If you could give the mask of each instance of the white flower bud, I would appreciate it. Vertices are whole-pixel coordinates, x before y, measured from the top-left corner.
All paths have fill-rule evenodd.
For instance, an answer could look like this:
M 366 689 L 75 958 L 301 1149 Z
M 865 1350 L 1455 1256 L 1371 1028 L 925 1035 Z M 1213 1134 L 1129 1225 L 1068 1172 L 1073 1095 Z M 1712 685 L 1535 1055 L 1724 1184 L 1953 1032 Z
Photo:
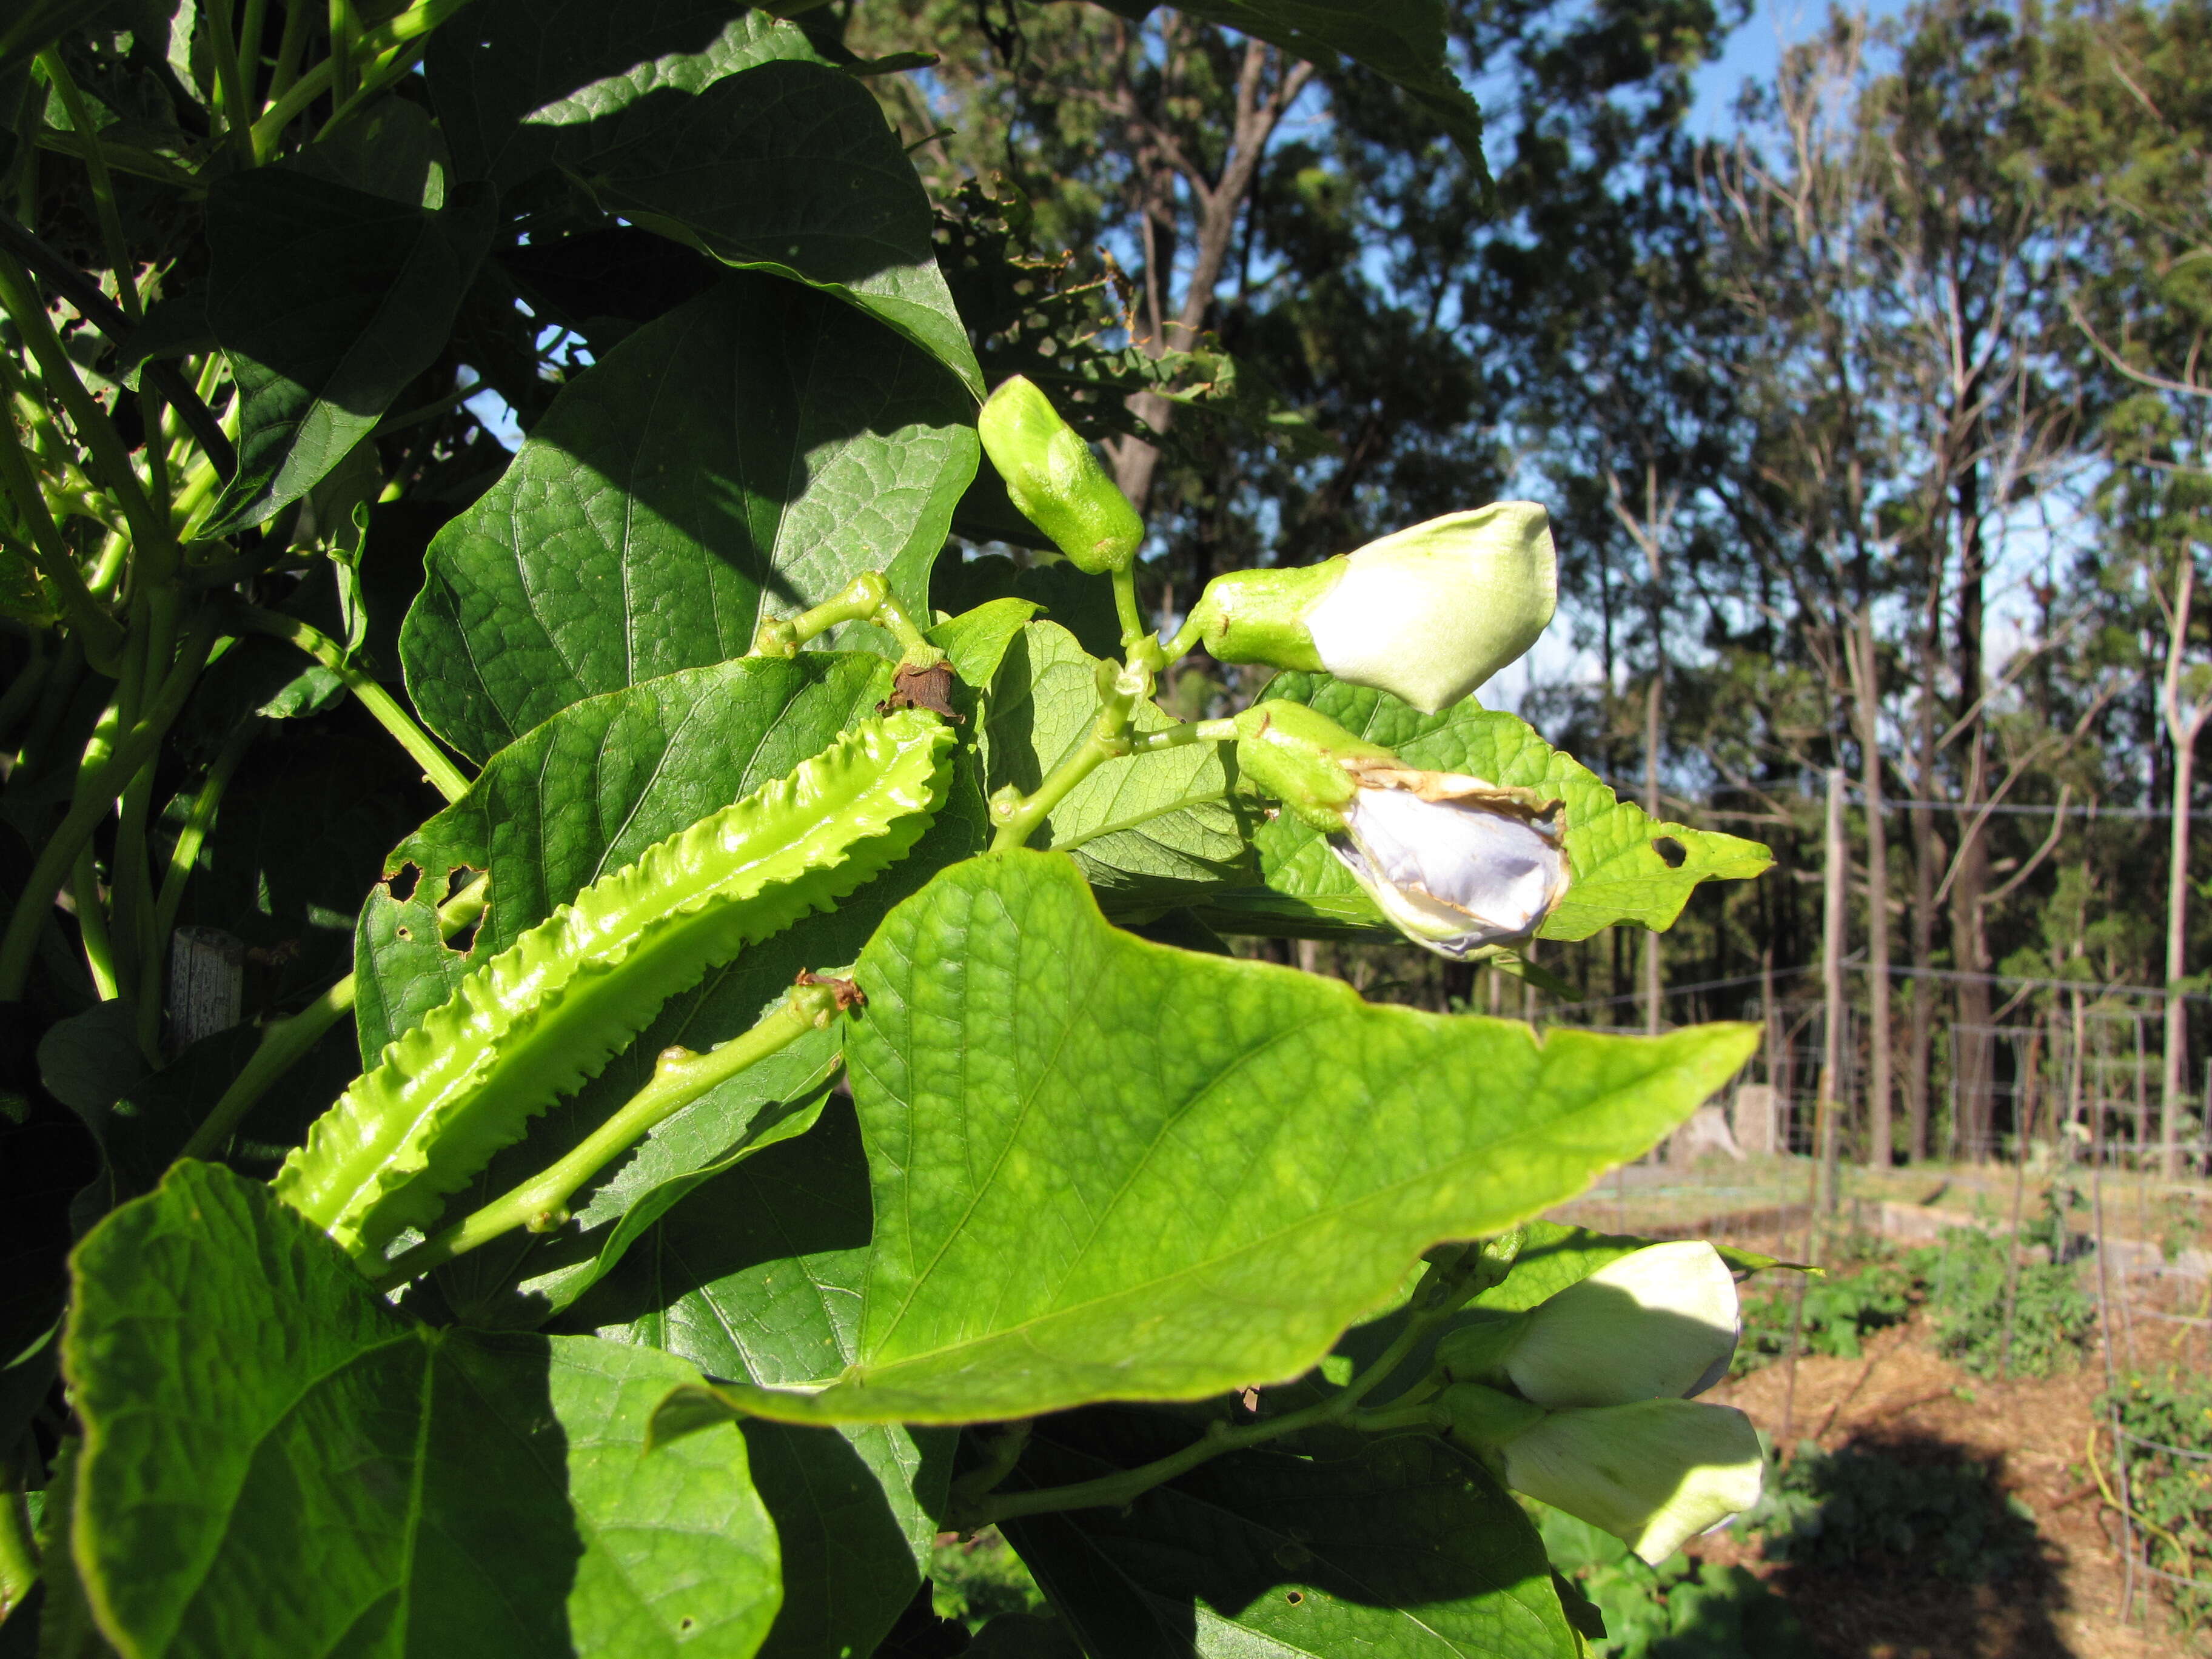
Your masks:
M 1321 665 L 1339 679 L 1388 692 L 1430 714 L 1460 700 L 1531 647 L 1550 620 L 1556 606 L 1556 557 L 1545 508 L 1530 501 L 1507 501 L 1427 521 L 1367 545 L 1349 555 L 1342 573 L 1303 618 Z
M 1570 871 L 1561 842 L 1560 802 L 1460 775 L 1422 772 L 1396 763 L 1350 758 L 1342 763 L 1359 787 L 1344 812 L 1344 830 L 1329 845 L 1393 923 L 1414 942 L 1455 960 L 1486 947 L 1525 938 L 1534 932 L 1568 890 Z
M 1328 672 L 1345 682 L 1384 690 L 1430 714 L 1459 700 L 1528 649 L 1551 619 L 1556 603 L 1556 559 L 1545 510 L 1534 502 L 1510 501 L 1434 519 L 1316 565 L 1229 572 L 1208 583 L 1189 619 L 1211 653 L 1222 661 Z
M 1733 1275 L 1713 1246 L 1703 1240 L 1657 1243 L 1621 1257 L 1540 1304 L 1503 1363 L 1503 1371 L 1527 1400 L 1551 1407 L 1598 1407 L 1700 1394 L 1724 1376 L 1735 1349 L 1740 1330 L 1739 1303 Z
M 1735 1408 L 1674 1399 L 1607 1407 L 1554 1410 L 1505 1441 L 1499 1449 L 1506 1485 L 1620 1537 L 1646 1563 L 1656 1565 L 1691 1538 L 1755 1505 L 1763 1486 L 1763 1461 L 1756 1431 L 1746 1414 Z

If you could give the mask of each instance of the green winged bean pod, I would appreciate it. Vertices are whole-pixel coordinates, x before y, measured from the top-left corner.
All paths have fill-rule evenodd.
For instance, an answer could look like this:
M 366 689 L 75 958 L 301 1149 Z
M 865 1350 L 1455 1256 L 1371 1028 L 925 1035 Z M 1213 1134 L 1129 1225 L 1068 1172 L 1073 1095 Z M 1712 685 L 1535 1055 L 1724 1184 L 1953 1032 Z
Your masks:
M 923 833 L 946 794 L 951 732 L 936 715 L 909 709 L 863 722 L 793 772 L 649 848 L 633 864 L 595 883 L 467 976 L 447 1002 L 395 1041 L 317 1122 L 275 1178 L 277 1193 L 355 1255 L 376 1255 L 404 1228 L 434 1220 L 441 1202 L 525 1133 L 528 1120 L 594 1075 L 677 994 L 747 947 L 854 891 L 906 854 Z

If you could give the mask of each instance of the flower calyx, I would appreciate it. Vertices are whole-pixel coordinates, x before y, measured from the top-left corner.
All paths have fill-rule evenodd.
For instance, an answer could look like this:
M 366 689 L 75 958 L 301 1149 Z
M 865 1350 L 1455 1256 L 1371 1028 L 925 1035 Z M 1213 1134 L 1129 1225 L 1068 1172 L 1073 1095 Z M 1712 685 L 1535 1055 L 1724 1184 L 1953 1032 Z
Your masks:
M 1190 624 L 1217 659 L 1328 672 L 1347 683 L 1385 691 L 1429 714 L 1465 697 L 1535 643 L 1557 608 L 1556 556 L 1544 507 L 1531 501 L 1507 501 L 1431 520 L 1314 566 L 1230 572 L 1211 581 L 1191 613 Z
M 982 446 L 1004 482 L 1012 505 L 1048 537 L 1073 565 L 1092 575 L 1127 570 L 1146 532 L 1135 508 L 1102 467 L 1087 442 L 1060 416 L 1043 392 L 1018 374 L 1001 383 L 984 404 L 978 419 Z

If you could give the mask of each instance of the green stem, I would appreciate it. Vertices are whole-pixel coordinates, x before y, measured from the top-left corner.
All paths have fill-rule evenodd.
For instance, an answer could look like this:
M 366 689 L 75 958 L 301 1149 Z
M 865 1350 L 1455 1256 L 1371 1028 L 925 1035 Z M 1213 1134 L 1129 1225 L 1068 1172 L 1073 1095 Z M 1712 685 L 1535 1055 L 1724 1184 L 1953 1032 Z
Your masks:
M 105 151 L 73 79 L 70 76 L 57 48 L 40 53 L 39 64 L 60 99 L 72 130 L 82 135 L 86 145 L 86 163 L 94 201 L 96 216 L 117 285 L 118 302 L 133 325 L 143 319 L 143 310 L 130 259 Z
M 929 642 L 915 620 L 890 592 L 886 579 L 879 573 L 865 571 L 830 599 L 788 618 L 763 620 L 757 630 L 751 654 L 790 659 L 805 644 L 837 626 L 848 622 L 867 622 L 884 628 L 894 635 L 902 649 L 902 665 L 927 667 L 944 660 L 946 653 Z
M 1179 660 L 1199 644 L 1201 633 L 1200 624 L 1195 616 L 1186 617 L 1184 624 L 1167 643 L 1163 651 L 1163 667 Z
M 6 428 L 4 441 L 0 441 L 0 489 L 15 503 L 17 514 L 30 538 L 33 562 L 40 575 L 54 591 L 66 616 L 82 640 L 88 660 L 103 673 L 112 674 L 125 641 L 122 628 L 94 598 L 49 509 L 11 416 L 0 410 L 0 425 Z
M 989 811 L 998 828 L 990 850 L 996 852 L 1022 847 L 1043 825 L 1050 812 L 1075 787 L 1106 761 L 1131 753 L 1130 724 L 1136 703 L 1150 691 L 1150 672 L 1140 666 L 1119 667 L 1103 662 L 1097 670 L 1102 705 L 1091 733 L 1061 761 L 1030 795 L 1021 799 L 994 798 Z
M 363 706 L 422 768 L 426 779 L 450 801 L 457 799 L 470 787 L 470 780 L 375 678 L 346 659 L 346 654 L 337 644 L 312 625 L 280 613 L 244 605 L 229 607 L 225 616 L 237 628 L 289 641 L 338 675 Z
M 360 33 L 358 19 L 351 0 L 328 0 L 327 13 L 331 73 L 330 84 L 334 103 L 343 105 L 356 92 L 355 53 Z
M 260 107 L 258 94 L 262 60 L 261 51 L 266 17 L 266 0 L 246 0 L 235 51 L 238 61 L 245 72 L 242 82 L 248 119 L 246 129 L 250 145 L 252 116 Z
M 210 1158 L 221 1152 L 248 1112 L 276 1081 L 313 1048 L 325 1032 L 355 1006 L 356 976 L 349 973 L 296 1014 L 268 1022 L 255 1051 L 178 1155 L 182 1158 Z
M 157 513 L 112 422 L 83 385 L 52 327 L 51 319 L 26 270 L 11 255 L 0 252 L 0 299 L 39 364 L 40 383 L 58 398 L 69 415 L 77 437 L 98 464 L 103 486 L 117 499 L 133 532 L 139 568 L 150 582 L 165 581 L 173 564 L 176 548 L 164 514 Z
M 1429 1426 L 1434 1422 L 1433 1407 L 1403 1407 L 1372 1413 L 1361 1411 L 1361 1401 L 1402 1364 L 1437 1327 L 1450 1317 L 1482 1282 L 1475 1251 L 1456 1257 L 1449 1267 L 1431 1266 L 1414 1291 L 1406 1326 L 1379 1357 L 1337 1394 L 1304 1409 L 1238 1427 L 1216 1421 L 1194 1444 L 1152 1462 L 1089 1481 L 1002 1495 L 982 1501 L 951 1520 L 964 1529 L 1035 1514 L 1095 1507 L 1124 1508 L 1146 1492 L 1224 1453 L 1269 1442 L 1311 1427 L 1334 1423 L 1375 1430 Z
M 154 907 L 151 935 L 155 947 L 142 975 L 150 985 L 158 980 L 166 945 L 173 929 L 187 884 L 229 781 L 264 723 L 258 717 L 249 717 L 230 735 L 211 764 L 174 846 Z M 161 999 L 148 994 L 138 1007 L 141 1049 L 151 1050 L 159 1040 Z
M 1133 565 L 1124 565 L 1113 570 L 1110 576 L 1112 589 L 1121 630 L 1121 645 L 1125 654 L 1134 651 L 1151 632 L 1144 625 L 1135 586 Z
M 16 899 L 0 942 L 0 1003 L 21 1000 L 40 930 L 80 849 L 112 810 L 125 782 L 151 760 L 191 690 L 215 638 L 213 626 L 202 621 L 189 632 L 185 648 L 143 717 L 125 732 L 91 776 L 81 779 L 78 793 L 63 822 L 47 841 Z
M 252 163 L 252 110 L 233 30 L 233 0 L 217 0 L 207 16 L 207 33 L 211 43 L 217 87 L 217 100 L 223 112 L 226 140 L 237 149 L 246 166 Z
M 568 1202 L 580 1188 L 643 1135 L 710 1090 L 834 1018 L 839 1004 L 832 986 L 799 985 L 780 1006 L 743 1035 L 705 1054 L 675 1047 L 662 1052 L 650 1082 L 583 1141 L 550 1168 L 397 1258 L 372 1280 L 380 1292 L 393 1290 L 426 1272 L 520 1227 L 544 1233 L 567 1223 Z
M 1224 719 L 1179 723 L 1164 730 L 1131 738 L 1129 751 L 1133 755 L 1153 752 L 1205 742 L 1234 742 L 1239 735 L 1234 720 Z
M 363 77 L 362 88 L 380 87 L 389 79 L 398 79 L 412 64 L 401 64 L 395 49 L 428 34 L 467 3 L 467 0 L 419 0 L 406 11 L 361 34 L 357 44 L 360 56 L 392 54 Z M 285 129 L 318 98 L 332 88 L 334 70 L 332 60 L 326 58 L 280 88 L 272 83 L 273 103 L 252 128 L 256 158 L 264 161 L 271 156 Z M 306 9 L 306 0 L 300 0 L 292 15 L 296 19 Z M 287 44 L 289 47 L 291 20 L 288 19 Z M 279 61 L 279 80 L 283 79 L 283 64 Z
M 0 694 L 0 744 L 4 744 L 17 723 L 35 702 L 57 660 L 57 655 L 47 649 L 48 630 L 38 627 L 29 631 L 29 659 Z
M 77 853 L 69 884 L 77 915 L 85 959 L 99 1000 L 117 1000 L 122 994 L 99 890 L 93 848 L 88 841 Z

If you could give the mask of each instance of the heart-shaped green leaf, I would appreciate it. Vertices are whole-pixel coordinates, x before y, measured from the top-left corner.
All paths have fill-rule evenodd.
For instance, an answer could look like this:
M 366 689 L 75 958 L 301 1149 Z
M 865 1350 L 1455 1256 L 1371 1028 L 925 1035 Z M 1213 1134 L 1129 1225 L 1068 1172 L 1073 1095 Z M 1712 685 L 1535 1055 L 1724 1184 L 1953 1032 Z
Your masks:
M 1715 1024 L 1651 1040 L 1562 1030 L 1364 1003 L 1347 985 L 1268 965 L 1158 946 L 1109 926 L 1069 860 L 1023 851 L 956 865 L 888 916 L 854 970 L 870 1006 L 848 1040 L 848 1061 L 873 1172 L 876 1216 L 853 1364 L 817 1372 L 818 1391 L 732 1387 L 716 1396 L 727 1408 L 788 1420 L 969 1422 L 1024 1417 L 1102 1399 L 1189 1399 L 1300 1374 L 1356 1319 L 1387 1304 L 1410 1262 L 1431 1243 L 1498 1231 L 1583 1189 L 1602 1168 L 1644 1152 L 1725 1081 L 1755 1045 L 1755 1027 Z
M 927 195 L 872 93 L 848 75 L 812 63 L 780 58 L 717 82 L 664 118 L 659 111 L 627 112 L 613 124 L 614 149 L 574 169 L 604 206 L 634 222 L 694 244 L 729 265 L 770 271 L 837 295 L 935 356 L 979 399 L 984 392 L 981 373 L 934 256 L 933 222 Z M 650 132 L 632 140 L 629 130 L 649 118 Z
M 408 685 L 426 720 L 454 746 L 479 761 L 569 703 L 675 672 L 744 655 L 764 613 L 785 614 L 825 599 L 862 571 L 882 570 L 910 609 L 924 606 L 928 572 L 978 454 L 971 404 L 922 356 L 828 295 L 763 276 L 732 273 L 710 291 L 641 329 L 561 393 L 496 485 L 433 540 L 423 589 L 400 635 Z
M 717 1435 L 647 1460 L 637 1441 L 650 1402 L 691 1369 L 665 1354 L 584 1338 L 492 1337 L 419 1326 L 386 1307 L 337 1248 L 260 1187 L 213 1165 L 177 1165 L 155 1193 L 117 1210 L 79 1247 L 64 1364 L 86 1436 L 74 1495 L 73 1551 L 100 1626 L 133 1659 L 341 1652 L 438 1659 L 456 1654 L 709 1655 L 749 1659 L 769 1628 L 779 1600 L 776 1546 L 738 1436 Z

